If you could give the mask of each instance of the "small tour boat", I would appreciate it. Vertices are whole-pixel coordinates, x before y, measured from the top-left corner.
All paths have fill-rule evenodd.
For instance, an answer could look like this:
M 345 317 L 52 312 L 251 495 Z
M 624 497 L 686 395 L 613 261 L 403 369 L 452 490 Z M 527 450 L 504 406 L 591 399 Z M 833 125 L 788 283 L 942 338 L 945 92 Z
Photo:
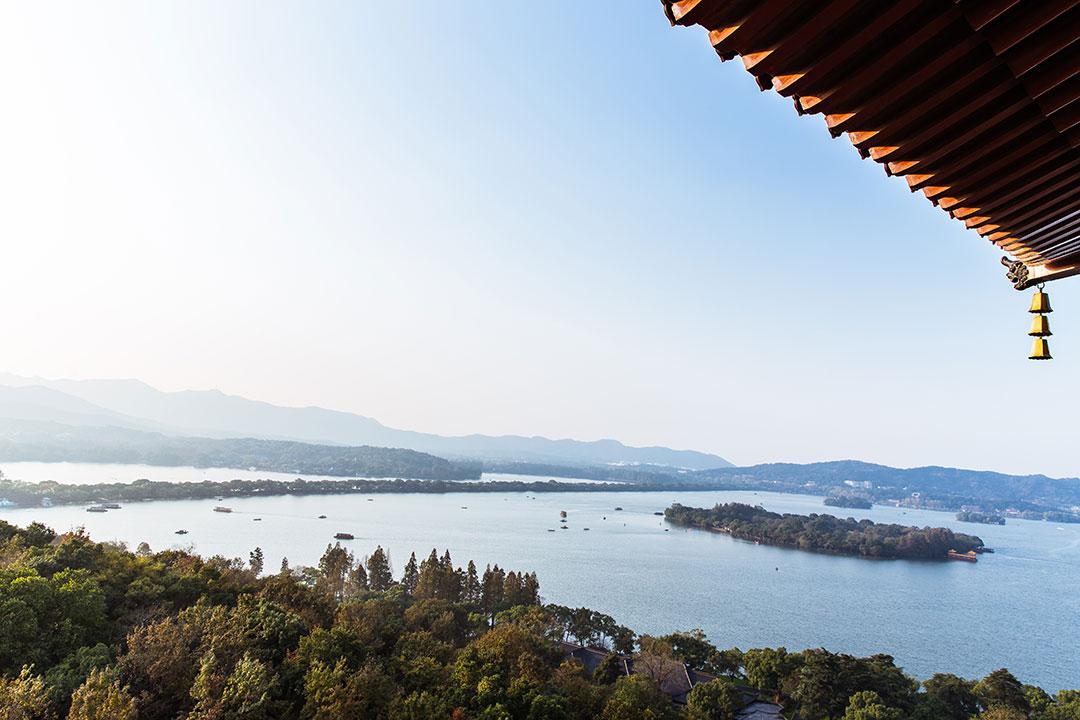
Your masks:
M 623 509 L 622 507 L 618 507 L 618 506 L 613 509 L 616 511 L 622 511 Z
M 103 505 L 93 505 L 86 508 L 86 512 L 99 513 L 104 513 L 109 510 Z
M 233 512 L 230 507 L 222 506 L 217 506 L 213 508 L 213 512 L 224 513 L 231 513 Z
M 351 540 L 355 539 L 353 534 L 343 532 L 339 532 L 334 535 L 334 539 L 343 540 Z
M 260 521 L 263 519 L 260 517 L 255 517 L 257 518 L 253 518 L 253 521 Z
M 117 509 L 121 509 L 121 505 L 118 503 L 104 503 L 103 506 L 104 508 L 112 510 Z
M 184 529 L 180 529 L 174 532 L 174 534 L 180 535 L 184 535 L 188 534 L 188 531 Z
M 325 515 L 320 515 L 319 514 L 318 519 L 325 519 L 328 517 Z

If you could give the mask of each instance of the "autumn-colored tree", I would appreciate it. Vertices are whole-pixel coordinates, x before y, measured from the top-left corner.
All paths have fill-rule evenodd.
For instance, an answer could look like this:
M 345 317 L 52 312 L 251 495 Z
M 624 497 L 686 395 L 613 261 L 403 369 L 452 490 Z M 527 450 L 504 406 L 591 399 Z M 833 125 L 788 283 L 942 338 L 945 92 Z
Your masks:
M 39 676 L 34 675 L 29 667 L 23 667 L 17 676 L 11 679 L 0 676 L 0 720 L 52 720 L 53 716 L 50 709 L 48 697 L 43 679 Z
M 851 695 L 842 720 L 903 720 L 904 715 L 900 710 L 887 707 L 882 701 L 881 697 L 875 691 L 862 691 Z
M 72 696 L 68 720 L 134 720 L 136 716 L 136 704 L 134 698 L 121 684 L 114 673 L 106 670 L 94 670 Z
M 619 678 L 614 687 L 610 697 L 604 707 L 601 717 L 605 720 L 663 720 L 674 716 L 671 699 L 663 693 L 653 680 L 641 675 L 633 675 Z

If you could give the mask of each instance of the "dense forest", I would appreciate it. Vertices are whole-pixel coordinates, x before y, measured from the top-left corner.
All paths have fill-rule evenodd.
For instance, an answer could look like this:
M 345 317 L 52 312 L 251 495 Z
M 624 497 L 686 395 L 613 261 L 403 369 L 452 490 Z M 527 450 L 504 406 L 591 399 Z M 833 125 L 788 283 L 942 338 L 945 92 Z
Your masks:
M 737 503 L 719 504 L 712 508 L 693 508 L 675 504 L 665 510 L 665 518 L 673 524 L 700 528 L 728 534 L 736 538 L 797 549 L 878 558 L 945 560 L 949 551 L 967 552 L 984 548 L 981 538 L 955 532 L 946 528 L 918 528 L 892 524 L 875 523 L 869 520 L 842 519 L 828 514 L 797 515 L 770 512 L 758 507 Z
M 536 575 L 492 566 L 480 572 L 474 563 L 456 567 L 449 554 L 433 552 L 419 563 L 414 554 L 396 574 L 389 553 L 379 546 L 362 561 L 338 545 L 328 546 L 316 567 L 264 568 L 262 550 L 254 548 L 247 559 L 202 558 L 180 551 L 154 552 L 143 544 L 134 553 L 118 545 L 96 543 L 82 533 L 59 535 L 37 523 L 22 530 L 0 521 L 0 718 L 7 720 L 269 720 L 273 719 L 482 720 L 733 720 L 747 700 L 774 700 L 804 720 L 1024 720 L 1080 720 L 1080 692 L 1064 691 L 1053 697 L 999 669 L 978 682 L 940 674 L 921 684 L 901 671 L 887 654 L 861 658 L 818 650 L 718 650 L 698 631 L 639 637 L 601 612 L 542 604 Z M 679 705 L 665 693 L 666 672 L 688 666 L 706 673 Z M 589 671 L 567 651 L 569 640 L 598 649 L 603 661 Z M 632 651 L 634 672 L 627 674 L 623 660 Z

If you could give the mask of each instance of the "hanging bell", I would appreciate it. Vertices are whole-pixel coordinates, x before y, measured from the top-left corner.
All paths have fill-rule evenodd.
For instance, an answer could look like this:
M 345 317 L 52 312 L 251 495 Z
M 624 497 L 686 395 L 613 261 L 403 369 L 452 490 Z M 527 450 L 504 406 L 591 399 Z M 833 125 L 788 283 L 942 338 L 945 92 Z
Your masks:
M 1050 303 L 1048 294 L 1039 289 L 1033 296 L 1029 312 L 1032 313 L 1049 313 L 1053 312 Z
M 1044 315 L 1039 314 L 1034 317 L 1028 335 L 1034 337 L 1047 337 L 1052 335 L 1049 324 L 1048 318 Z
M 1044 338 L 1038 336 L 1034 341 L 1031 353 L 1028 358 L 1031 360 L 1048 360 L 1052 359 L 1049 349 L 1048 341 Z

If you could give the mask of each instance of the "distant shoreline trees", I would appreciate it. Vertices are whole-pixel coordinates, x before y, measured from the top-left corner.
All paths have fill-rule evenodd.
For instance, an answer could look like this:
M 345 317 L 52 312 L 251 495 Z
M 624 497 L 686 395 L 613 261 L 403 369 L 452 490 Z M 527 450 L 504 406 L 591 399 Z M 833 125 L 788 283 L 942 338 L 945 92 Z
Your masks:
M 891 524 L 875 523 L 869 520 L 842 519 L 828 514 L 797 515 L 770 512 L 762 508 L 739 503 L 727 503 L 710 508 L 693 508 L 675 504 L 665 510 L 665 518 L 675 525 L 698 528 L 727 534 L 739 539 L 796 549 L 875 558 L 945 560 L 950 549 L 962 553 L 983 548 L 983 541 L 978 537 L 955 532 L 946 528 L 920 528 Z

